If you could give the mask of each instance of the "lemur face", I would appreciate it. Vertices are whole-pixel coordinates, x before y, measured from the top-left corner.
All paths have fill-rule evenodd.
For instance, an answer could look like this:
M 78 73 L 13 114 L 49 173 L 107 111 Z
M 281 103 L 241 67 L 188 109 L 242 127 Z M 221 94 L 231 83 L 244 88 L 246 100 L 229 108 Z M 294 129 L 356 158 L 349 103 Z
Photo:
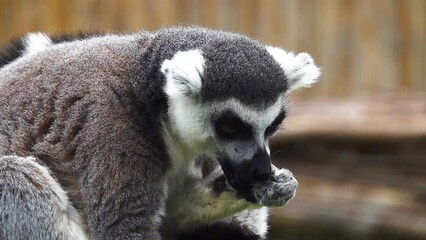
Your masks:
M 278 98 L 276 102 L 264 109 L 254 109 L 247 106 L 236 100 L 230 100 L 220 103 L 216 103 L 211 118 L 214 138 L 217 146 L 216 155 L 231 186 L 236 189 L 250 200 L 253 185 L 257 183 L 267 181 L 271 174 L 271 161 L 269 145 L 269 138 L 277 132 L 285 116 L 285 98 L 283 96 Z
M 239 192 L 247 195 L 247 200 L 251 199 L 250 194 L 257 183 L 267 181 L 271 175 L 271 159 L 268 143 L 269 139 L 278 129 L 286 114 L 286 100 L 288 93 L 300 87 L 305 87 L 314 83 L 320 74 L 319 69 L 315 66 L 311 57 L 304 53 L 295 55 L 278 48 L 268 47 L 246 39 L 240 39 L 232 45 L 228 39 L 222 44 L 214 43 L 215 49 L 197 49 L 176 53 L 171 59 L 163 61 L 161 70 L 166 79 L 165 92 L 169 99 L 169 117 L 170 124 L 183 143 L 191 149 L 198 149 L 205 152 L 209 147 L 219 161 L 229 183 Z M 203 149 L 199 146 L 209 146 Z

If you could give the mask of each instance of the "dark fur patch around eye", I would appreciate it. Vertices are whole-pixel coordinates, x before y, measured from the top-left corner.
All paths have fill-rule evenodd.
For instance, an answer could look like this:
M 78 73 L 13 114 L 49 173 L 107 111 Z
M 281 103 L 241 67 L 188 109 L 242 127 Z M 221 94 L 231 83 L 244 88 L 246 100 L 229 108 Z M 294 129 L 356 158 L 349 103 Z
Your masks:
M 286 112 L 284 111 L 283 110 L 267 128 L 266 127 L 265 133 L 265 137 L 269 137 L 273 135 L 276 132 L 283 121 L 286 115 Z
M 220 195 L 222 192 L 227 191 L 226 181 L 226 177 L 223 175 L 215 180 L 213 184 L 213 189 L 216 194 L 216 195 Z
M 239 118 L 237 115 L 230 111 L 226 111 L 218 116 L 213 121 L 216 133 L 221 138 L 225 140 L 238 139 L 246 139 L 250 138 L 252 134 L 252 130 L 251 126 Z

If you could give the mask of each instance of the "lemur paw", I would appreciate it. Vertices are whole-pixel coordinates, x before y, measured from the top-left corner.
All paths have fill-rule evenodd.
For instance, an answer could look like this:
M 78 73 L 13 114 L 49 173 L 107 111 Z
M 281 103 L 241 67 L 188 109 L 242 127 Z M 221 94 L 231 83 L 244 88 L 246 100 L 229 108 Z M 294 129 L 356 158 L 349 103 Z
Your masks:
M 297 180 L 293 176 L 293 175 L 289 170 L 285 169 L 279 169 L 273 166 L 273 174 L 268 181 L 255 185 L 252 190 L 252 194 L 259 204 L 264 206 L 275 207 L 283 206 L 295 196 L 296 191 L 298 184 Z

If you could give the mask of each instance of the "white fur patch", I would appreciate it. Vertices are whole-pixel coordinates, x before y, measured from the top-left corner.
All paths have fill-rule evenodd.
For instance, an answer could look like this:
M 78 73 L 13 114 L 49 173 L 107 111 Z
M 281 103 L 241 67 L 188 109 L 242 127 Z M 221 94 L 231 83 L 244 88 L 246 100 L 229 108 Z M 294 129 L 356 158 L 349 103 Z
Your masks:
M 70 239 L 83 240 L 88 240 L 88 237 L 87 237 L 83 227 L 82 221 L 80 216 L 76 209 L 69 203 L 67 212 L 67 216 L 62 220 L 64 224 L 62 226 L 65 232 L 67 232 L 70 237 Z
M 34 53 L 41 51 L 52 45 L 53 45 L 53 43 L 50 38 L 46 35 L 42 33 L 38 32 L 39 33 L 29 33 L 23 40 L 25 47 L 25 51 L 24 49 L 25 54 Z
M 208 139 L 211 135 L 211 131 L 205 128 L 203 123 L 207 120 L 204 119 L 205 114 L 204 112 L 205 108 L 198 102 L 194 99 L 183 95 L 178 95 L 173 98 L 169 99 L 169 115 L 170 125 L 167 123 L 163 123 L 163 136 L 168 148 L 168 153 L 172 160 L 171 163 L 172 164 L 171 168 L 179 168 L 183 165 L 187 164 L 191 161 L 198 155 L 205 151 L 209 148 L 210 143 Z
M 255 233 L 263 238 L 265 238 L 268 230 L 268 227 L 267 222 L 269 214 L 268 213 L 268 209 L 267 207 L 263 207 L 255 211 L 257 212 L 257 216 L 256 217 L 252 223 L 252 228 Z
M 269 146 L 269 142 L 267 141 L 265 141 L 265 150 L 266 150 L 268 155 L 271 156 L 271 152 Z
M 202 54 L 201 50 L 196 49 L 183 52 L 177 52 L 171 60 L 165 60 L 162 64 L 161 68 L 161 72 L 165 75 L 167 83 L 166 82 L 165 90 L 166 94 L 170 96 L 185 95 L 194 95 L 200 93 L 202 85 L 201 79 L 204 69 L 205 60 Z
M 280 113 L 284 107 L 286 102 L 284 97 L 280 96 L 273 104 L 266 108 L 262 110 L 257 110 L 245 105 L 236 99 L 231 99 L 219 105 L 226 106 L 232 110 L 244 121 L 257 128 L 261 129 L 262 131 L 266 129 L 274 120 Z
M 169 114 L 172 124 L 171 129 L 165 129 L 164 134 L 169 151 L 170 156 L 174 159 L 172 164 L 180 165 L 193 159 L 195 155 L 200 153 L 198 144 L 204 144 L 208 135 L 202 127 L 203 108 L 196 98 L 191 97 L 200 93 L 202 85 L 202 77 L 205 61 L 200 50 L 196 49 L 183 52 L 176 53 L 171 60 L 165 60 L 162 64 L 161 71 L 166 78 L 166 82 L 164 90 L 169 98 Z M 183 145 L 180 141 L 183 141 Z
M 309 87 L 315 83 L 321 74 L 319 69 L 314 63 L 314 61 L 310 55 L 306 53 L 301 53 L 296 55 L 292 52 L 287 52 L 281 48 L 268 46 L 267 50 L 280 65 L 284 71 L 288 80 L 289 84 L 289 92 L 304 87 Z

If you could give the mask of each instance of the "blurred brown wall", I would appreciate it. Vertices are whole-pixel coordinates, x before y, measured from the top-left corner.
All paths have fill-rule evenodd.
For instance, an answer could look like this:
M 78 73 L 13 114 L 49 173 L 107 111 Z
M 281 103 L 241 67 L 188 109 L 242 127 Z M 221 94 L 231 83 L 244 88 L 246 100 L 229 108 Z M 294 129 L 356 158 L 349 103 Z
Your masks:
M 29 31 L 40 31 L 52 33 L 75 32 L 79 30 L 135 31 L 142 29 L 153 30 L 165 26 L 177 24 L 193 24 L 242 32 L 263 40 L 268 43 L 296 51 L 305 51 L 311 53 L 323 70 L 322 80 L 318 86 L 306 92 L 310 95 L 352 96 L 367 93 L 426 92 L 426 0 L 265 0 L 97 0 L 0 0 L 0 44 L 12 37 L 17 36 Z

